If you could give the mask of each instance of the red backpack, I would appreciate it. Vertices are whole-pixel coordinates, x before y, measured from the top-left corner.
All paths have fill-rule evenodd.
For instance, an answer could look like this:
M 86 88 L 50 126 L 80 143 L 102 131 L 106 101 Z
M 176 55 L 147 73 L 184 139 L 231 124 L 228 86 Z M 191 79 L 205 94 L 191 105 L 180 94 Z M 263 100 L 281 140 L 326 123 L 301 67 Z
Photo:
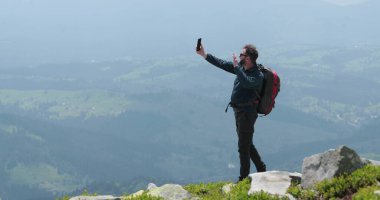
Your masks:
M 264 116 L 269 114 L 271 112 L 275 105 L 275 99 L 278 94 L 280 90 L 280 79 L 275 70 L 271 69 L 260 64 L 258 66 L 260 71 L 264 74 L 264 77 L 262 89 L 260 95 L 256 93 L 258 97 L 259 101 L 258 108 L 257 110 L 259 114 L 264 114 Z

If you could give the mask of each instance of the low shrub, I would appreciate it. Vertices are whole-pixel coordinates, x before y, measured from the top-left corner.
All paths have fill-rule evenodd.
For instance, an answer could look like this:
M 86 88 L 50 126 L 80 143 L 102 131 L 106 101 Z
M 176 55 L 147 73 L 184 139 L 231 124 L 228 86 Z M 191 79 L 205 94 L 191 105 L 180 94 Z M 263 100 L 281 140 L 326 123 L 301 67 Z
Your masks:
M 333 178 L 329 180 L 325 180 L 316 184 L 312 189 L 302 189 L 300 185 L 293 185 L 288 189 L 288 193 L 289 193 L 298 199 L 333 199 L 346 197 L 354 194 L 362 188 L 370 187 L 376 184 L 380 179 L 380 166 L 367 165 L 349 174 L 345 174 L 341 176 Z
M 353 195 L 352 199 L 355 200 L 359 200 L 376 199 L 380 199 L 380 194 L 375 194 L 375 191 L 380 191 L 380 186 L 373 186 L 371 187 L 363 188 L 359 190 L 356 194 Z

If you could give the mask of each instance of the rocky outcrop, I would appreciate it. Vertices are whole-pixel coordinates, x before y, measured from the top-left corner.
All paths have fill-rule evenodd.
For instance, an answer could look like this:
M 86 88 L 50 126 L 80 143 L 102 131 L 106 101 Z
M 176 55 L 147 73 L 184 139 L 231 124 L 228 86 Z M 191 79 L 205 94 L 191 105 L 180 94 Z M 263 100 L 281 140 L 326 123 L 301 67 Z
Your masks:
M 363 167 L 365 164 L 359 156 L 355 151 L 345 146 L 340 146 L 339 148 L 335 149 L 319 154 L 313 155 L 304 159 L 302 167 L 302 179 L 301 183 L 302 187 L 306 188 L 310 187 L 316 183 L 323 180 L 332 178 L 343 174 L 344 173 L 350 173 L 359 168 Z
M 253 194 L 253 193 L 262 191 L 266 192 L 270 194 L 286 196 L 287 190 L 293 181 L 294 182 L 299 182 L 301 179 L 301 174 L 299 173 L 292 173 L 284 171 L 267 171 L 269 172 L 254 173 L 249 175 L 251 179 L 251 186 L 249 191 L 248 194 Z
M 154 187 L 154 186 L 149 189 L 148 195 L 160 197 L 164 198 L 166 200 L 176 200 L 191 199 L 192 197 L 190 193 L 184 189 L 183 188 L 181 185 L 175 184 L 166 184 L 160 187 Z
M 301 182 L 302 187 L 309 187 L 320 181 L 338 176 L 344 173 L 350 173 L 366 164 L 380 165 L 380 162 L 359 157 L 355 151 L 345 146 L 340 146 L 339 148 L 330 150 L 326 152 L 310 156 L 305 158 L 302 167 L 302 174 L 298 173 L 292 173 L 284 171 L 272 171 L 250 174 L 251 184 L 248 194 L 253 194 L 262 191 L 275 195 L 286 196 L 290 199 L 294 199 L 291 195 L 287 194 L 287 190 L 292 182 Z M 151 182 L 148 186 L 146 191 L 142 190 L 139 191 L 127 197 L 122 197 L 125 199 L 136 197 L 143 194 L 145 191 L 149 195 L 154 196 L 161 197 L 166 200 L 181 200 L 185 199 L 194 200 L 200 198 L 194 197 L 180 185 L 176 184 L 168 184 L 158 187 Z M 106 196 L 79 196 L 69 199 L 72 200 L 117 200 L 121 197 Z M 223 193 L 227 195 L 237 184 L 230 183 L 223 186 L 222 189 Z M 375 191 L 375 194 L 379 194 L 379 191 Z

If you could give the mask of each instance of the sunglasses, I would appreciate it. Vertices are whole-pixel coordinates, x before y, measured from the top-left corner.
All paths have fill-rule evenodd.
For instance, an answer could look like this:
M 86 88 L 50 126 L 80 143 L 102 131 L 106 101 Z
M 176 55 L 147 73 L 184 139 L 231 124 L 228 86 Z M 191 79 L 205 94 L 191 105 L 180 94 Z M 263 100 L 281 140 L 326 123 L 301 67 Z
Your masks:
M 249 55 L 245 54 L 242 54 L 242 53 L 238 56 L 240 57 L 244 56 L 247 57 Z

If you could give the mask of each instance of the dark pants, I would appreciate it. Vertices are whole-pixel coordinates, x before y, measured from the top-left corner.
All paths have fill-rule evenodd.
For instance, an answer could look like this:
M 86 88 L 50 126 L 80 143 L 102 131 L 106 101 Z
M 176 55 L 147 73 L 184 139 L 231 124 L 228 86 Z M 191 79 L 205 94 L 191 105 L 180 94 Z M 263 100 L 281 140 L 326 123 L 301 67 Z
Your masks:
M 237 108 L 234 108 L 237 136 L 238 134 L 238 149 L 240 161 L 240 174 L 239 181 L 245 178 L 249 175 L 250 169 L 250 160 L 252 160 L 255 165 L 257 171 L 260 172 L 266 171 L 266 167 L 259 154 L 252 142 L 253 135 L 254 131 L 254 125 L 258 116 L 256 112 L 245 112 Z

